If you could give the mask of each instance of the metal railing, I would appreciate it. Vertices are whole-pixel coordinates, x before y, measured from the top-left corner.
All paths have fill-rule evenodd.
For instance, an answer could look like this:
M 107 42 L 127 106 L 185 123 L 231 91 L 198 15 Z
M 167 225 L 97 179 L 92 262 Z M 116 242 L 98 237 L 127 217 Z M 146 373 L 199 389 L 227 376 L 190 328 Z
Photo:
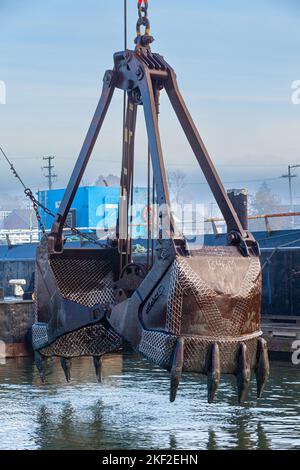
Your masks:
M 291 217 L 295 218 L 296 217 L 300 217 L 300 212 L 287 212 L 283 213 L 262 214 L 256 215 L 250 215 L 248 216 L 248 220 L 264 220 L 265 222 L 266 230 L 270 235 L 272 232 L 272 227 L 271 229 L 270 219 L 278 218 Z M 218 228 L 216 224 L 216 223 L 221 222 L 225 222 L 223 218 L 209 218 L 205 220 L 205 223 L 210 223 L 212 224 L 213 232 L 218 235 Z
M 11 245 L 31 243 L 37 243 L 40 239 L 41 233 L 39 229 L 0 229 L 0 244 Z M 288 213 L 283 213 L 252 215 L 248 216 L 248 220 L 265 220 L 266 231 L 271 234 L 272 230 L 270 222 L 270 219 L 274 219 L 286 217 L 300 217 L 300 212 L 286 212 Z M 95 232 L 99 240 L 104 239 L 115 232 L 115 228 L 84 227 L 75 227 L 82 232 Z M 220 235 L 222 227 L 221 227 L 216 224 L 225 222 L 223 218 L 206 218 L 203 222 L 212 224 L 213 233 L 216 235 Z M 65 238 L 76 238 L 75 234 L 72 234 L 69 228 L 64 228 Z M 196 229 L 197 234 L 199 235 L 201 231 L 205 232 L 203 224 L 200 224 Z M 137 224 L 128 224 L 134 227 L 136 226 L 147 227 L 147 223 L 141 223 Z M 194 225 L 192 221 L 185 222 L 185 227 L 190 224 L 192 226 Z M 50 229 L 45 231 L 49 233 Z
M 41 236 L 41 231 L 38 229 L 0 229 L 0 245 L 12 245 L 32 243 L 39 243 Z M 104 229 L 96 227 L 77 227 L 82 232 L 97 232 L 97 239 L 104 239 L 115 230 L 111 229 Z M 69 228 L 64 228 L 65 238 L 76 238 L 74 234 L 72 234 Z M 50 233 L 51 229 L 47 229 L 45 233 Z

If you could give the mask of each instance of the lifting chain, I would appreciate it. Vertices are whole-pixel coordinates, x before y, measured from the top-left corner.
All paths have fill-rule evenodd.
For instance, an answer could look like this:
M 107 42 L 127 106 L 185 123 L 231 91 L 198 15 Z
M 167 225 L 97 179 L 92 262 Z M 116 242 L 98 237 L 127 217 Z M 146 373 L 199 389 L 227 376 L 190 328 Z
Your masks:
M 148 16 L 148 7 L 149 5 L 148 0 L 138 0 L 138 15 L 139 17 L 137 22 L 136 29 L 137 36 L 135 42 L 138 48 L 145 47 L 149 48 L 149 45 L 155 40 L 150 34 L 150 22 Z M 145 27 L 145 33 L 143 36 L 141 31 L 141 27 Z
M 40 208 L 47 214 L 53 218 L 57 217 L 56 216 L 55 214 L 51 212 L 48 208 L 39 202 L 34 196 L 31 190 L 32 189 L 26 188 L 24 191 L 25 195 L 31 200 L 33 206 L 33 210 L 35 211 L 37 221 L 38 221 L 40 228 L 43 234 L 45 234 L 46 230 L 44 224 L 43 224 L 41 215 L 39 209 Z M 73 234 L 78 236 L 94 244 L 102 246 L 102 244 L 100 243 L 92 237 L 87 234 L 82 232 L 66 223 L 65 222 L 65 227 L 69 229 Z
M 40 228 L 43 234 L 46 232 L 44 224 L 43 224 L 41 215 L 39 211 L 39 207 L 43 209 L 44 212 L 52 217 L 55 217 L 53 213 L 47 208 L 42 205 L 34 196 L 31 190 L 32 189 L 26 188 L 24 191 L 25 195 L 31 200 L 33 208 L 34 211 Z

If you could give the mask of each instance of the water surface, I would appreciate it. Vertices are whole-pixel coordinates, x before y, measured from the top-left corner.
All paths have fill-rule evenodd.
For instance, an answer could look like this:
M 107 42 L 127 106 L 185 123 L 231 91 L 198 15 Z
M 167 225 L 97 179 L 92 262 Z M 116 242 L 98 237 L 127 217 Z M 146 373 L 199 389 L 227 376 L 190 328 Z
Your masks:
M 73 378 L 71 384 L 66 384 L 60 365 L 56 362 L 49 364 L 46 385 L 41 385 L 38 375 L 30 358 L 7 361 L 6 365 L 0 365 L 0 449 L 200 449 L 300 449 L 300 368 L 286 363 L 272 363 L 272 376 L 263 399 L 258 401 L 255 395 L 255 381 L 253 381 L 248 401 L 244 407 L 237 406 L 234 378 L 222 378 L 216 402 L 212 405 L 207 404 L 205 377 L 195 375 L 184 375 L 175 404 L 170 404 L 168 399 L 169 387 L 169 377 L 167 373 L 150 364 L 145 360 L 133 354 L 125 354 L 106 356 L 104 364 L 104 383 L 97 384 L 91 359 L 83 358 L 73 362 L 72 374 Z

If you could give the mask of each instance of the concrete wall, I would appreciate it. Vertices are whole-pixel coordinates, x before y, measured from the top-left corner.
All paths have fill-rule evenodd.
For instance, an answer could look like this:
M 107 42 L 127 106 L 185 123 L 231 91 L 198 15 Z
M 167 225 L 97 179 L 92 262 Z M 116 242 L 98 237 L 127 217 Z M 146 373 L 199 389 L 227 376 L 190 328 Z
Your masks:
M 26 343 L 28 333 L 34 321 L 34 304 L 30 301 L 21 301 L 16 303 L 0 302 L 0 339 L 5 345 L 6 353 L 6 357 L 12 357 L 25 356 L 30 354 L 30 349 Z

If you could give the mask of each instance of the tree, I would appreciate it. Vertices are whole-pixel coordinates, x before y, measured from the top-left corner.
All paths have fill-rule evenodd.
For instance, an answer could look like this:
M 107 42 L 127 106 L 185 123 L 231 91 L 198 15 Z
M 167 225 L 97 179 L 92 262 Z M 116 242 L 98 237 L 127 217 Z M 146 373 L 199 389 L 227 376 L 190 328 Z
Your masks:
M 255 194 L 250 200 L 250 206 L 249 211 L 250 215 L 263 215 L 277 213 L 282 211 L 282 204 L 280 200 L 271 190 L 267 183 L 263 181 L 263 183 Z M 280 229 L 289 228 L 289 224 L 291 221 L 286 218 L 279 218 L 275 219 L 269 219 L 268 221 L 270 225 L 273 230 Z M 258 219 L 250 222 L 250 229 L 253 231 L 266 229 L 266 223 L 264 219 Z
M 173 196 L 174 201 L 178 204 L 183 204 L 184 202 L 184 191 L 187 185 L 186 178 L 187 178 L 186 174 L 179 170 L 174 170 L 176 171 L 169 172 L 168 175 L 168 186 L 169 184 L 170 191 Z
M 270 214 L 278 212 L 278 207 L 281 203 L 280 199 L 274 194 L 272 192 L 270 188 L 264 181 L 250 202 L 250 210 L 251 214 L 256 215 Z

